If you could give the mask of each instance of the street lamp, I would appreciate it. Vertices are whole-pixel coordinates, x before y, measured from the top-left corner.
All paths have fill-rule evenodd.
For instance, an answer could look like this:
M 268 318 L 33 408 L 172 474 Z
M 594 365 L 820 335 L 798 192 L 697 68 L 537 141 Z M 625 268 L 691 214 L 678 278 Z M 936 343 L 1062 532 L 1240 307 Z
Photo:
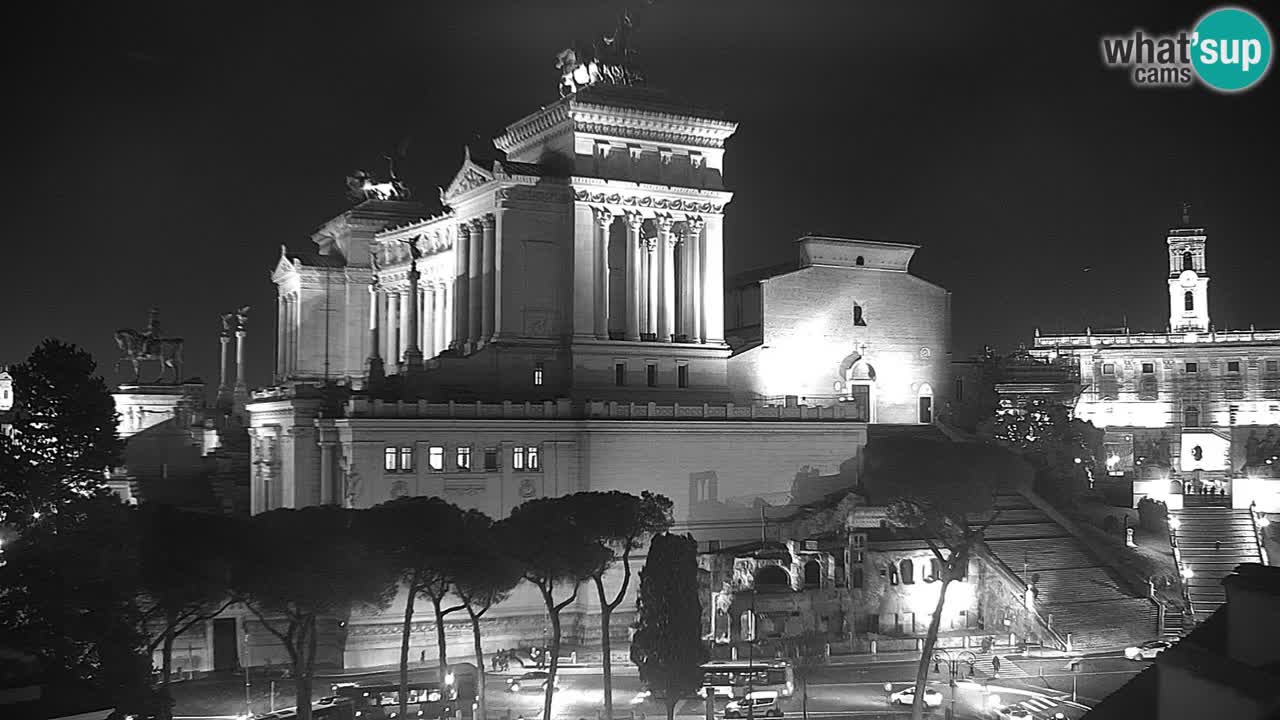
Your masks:
M 957 675 L 962 675 L 960 668 L 961 663 L 968 664 L 971 676 L 976 658 L 975 654 L 969 651 L 962 651 L 954 655 L 945 649 L 939 649 L 934 652 L 933 658 L 936 672 L 940 672 L 940 663 L 946 663 L 949 673 L 949 685 L 951 689 L 951 701 L 950 716 L 954 717 L 955 713 L 956 691 L 956 681 Z

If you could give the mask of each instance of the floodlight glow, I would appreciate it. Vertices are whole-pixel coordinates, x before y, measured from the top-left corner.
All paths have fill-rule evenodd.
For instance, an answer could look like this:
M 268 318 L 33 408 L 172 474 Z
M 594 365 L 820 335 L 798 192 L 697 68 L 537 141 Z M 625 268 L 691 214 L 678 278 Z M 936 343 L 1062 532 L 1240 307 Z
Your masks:
M 1193 569 L 1186 567 L 1181 570 L 1181 574 L 1184 579 L 1191 579 L 1194 575 Z
M 1270 521 L 1268 517 L 1263 516 L 1259 518 L 1257 522 L 1258 526 L 1264 528 L 1270 526 Z
M 1180 529 L 1180 519 L 1177 517 L 1172 517 L 1169 521 L 1169 525 L 1171 529 L 1176 530 Z

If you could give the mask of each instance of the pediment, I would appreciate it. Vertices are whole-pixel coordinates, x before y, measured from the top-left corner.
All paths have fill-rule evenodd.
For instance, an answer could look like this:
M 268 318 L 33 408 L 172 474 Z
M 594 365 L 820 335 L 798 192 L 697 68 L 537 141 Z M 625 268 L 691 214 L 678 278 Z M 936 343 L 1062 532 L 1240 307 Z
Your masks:
M 291 276 L 297 272 L 294 262 L 288 256 L 286 247 L 282 244 L 280 257 L 272 273 L 272 280 L 278 284 L 284 278 Z
M 476 188 L 493 181 L 495 177 L 492 171 L 481 166 L 472 159 L 469 148 L 465 148 L 464 162 L 447 189 L 442 190 L 441 199 L 444 204 L 448 205 L 451 200 Z

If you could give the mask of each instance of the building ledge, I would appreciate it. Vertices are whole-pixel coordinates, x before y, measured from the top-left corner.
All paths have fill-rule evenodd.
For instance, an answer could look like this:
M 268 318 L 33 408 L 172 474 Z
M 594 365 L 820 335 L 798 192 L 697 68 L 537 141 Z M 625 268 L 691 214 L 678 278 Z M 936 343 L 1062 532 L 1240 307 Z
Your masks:
M 350 419 L 393 419 L 608 420 L 812 421 L 865 422 L 853 407 L 837 405 L 827 407 L 805 406 L 774 406 L 723 404 L 688 404 L 626 403 L 595 401 L 577 403 L 565 398 L 540 402 L 465 403 L 461 402 L 391 402 L 356 396 L 347 402 L 345 416 Z

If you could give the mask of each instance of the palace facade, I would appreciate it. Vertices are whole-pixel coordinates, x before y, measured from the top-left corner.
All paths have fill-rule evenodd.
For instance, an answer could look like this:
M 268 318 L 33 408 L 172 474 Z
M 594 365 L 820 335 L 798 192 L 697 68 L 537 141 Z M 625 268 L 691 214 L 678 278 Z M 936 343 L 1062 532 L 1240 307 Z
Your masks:
M 364 509 L 403 495 L 435 495 L 500 519 L 525 500 L 589 490 L 653 490 L 674 500 L 677 528 L 705 542 L 741 542 L 758 536 L 759 505 L 786 505 L 811 479 L 836 477 L 853 486 L 869 422 L 932 423 L 932 393 L 950 384 L 950 293 L 909 273 L 915 246 L 833 237 L 802 237 L 796 263 L 726 288 L 724 217 L 733 195 L 724 189 L 725 142 L 737 128 L 717 114 L 640 87 L 594 86 L 575 92 L 513 124 L 493 142 L 501 157 L 483 160 L 469 148 L 435 212 L 403 196 L 369 197 L 319 228 L 312 253 L 283 252 L 273 275 L 279 296 L 276 385 L 255 392 L 247 408 L 253 450 L 252 512 L 329 503 Z M 396 661 L 400 610 L 350 619 L 343 663 L 354 668 Z M 497 607 L 485 642 L 504 647 L 543 638 L 542 601 L 531 591 Z M 586 639 L 599 632 L 587 593 L 566 620 L 566 637 Z M 447 635 L 469 654 L 470 632 L 461 620 Z M 280 652 L 263 638 L 253 640 L 255 663 Z M 625 640 L 627 617 L 614 622 Z
M 1212 324 L 1208 291 L 1210 275 L 1206 252 L 1208 236 L 1204 228 L 1193 225 L 1185 208 L 1181 223 L 1166 235 L 1168 324 L 1164 332 L 1134 332 L 1127 329 L 1069 335 L 1042 335 L 1037 331 L 1031 353 L 1043 359 L 1077 365 L 1083 386 L 1074 414 L 1106 431 L 1106 464 L 1108 473 L 1134 479 L 1134 503 L 1147 496 L 1181 508 L 1184 493 L 1208 492 L 1231 498 L 1232 506 L 1244 508 L 1256 501 L 1262 510 L 1280 511 L 1280 496 L 1269 460 L 1280 451 L 1275 427 L 1280 424 L 1280 330 L 1223 330 Z

